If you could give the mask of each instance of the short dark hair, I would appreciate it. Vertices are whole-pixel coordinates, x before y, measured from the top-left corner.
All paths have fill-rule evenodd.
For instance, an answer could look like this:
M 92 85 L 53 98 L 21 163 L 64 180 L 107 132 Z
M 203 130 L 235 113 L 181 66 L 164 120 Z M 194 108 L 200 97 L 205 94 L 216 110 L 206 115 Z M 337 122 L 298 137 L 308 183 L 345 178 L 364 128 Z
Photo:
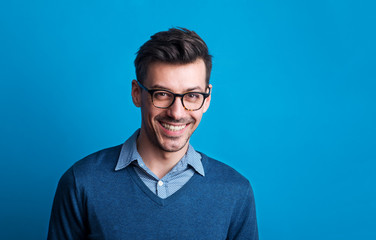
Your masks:
M 206 68 L 206 83 L 208 86 L 210 77 L 212 65 L 212 57 L 209 53 L 208 48 L 206 44 L 196 32 L 183 28 L 171 28 L 167 31 L 162 31 L 157 33 L 150 37 L 150 39 L 141 46 L 134 62 L 136 70 L 136 77 L 142 84 L 147 76 L 148 67 L 155 62 L 162 62 L 174 64 L 186 64 L 194 62 L 198 59 L 202 59 L 204 61 Z

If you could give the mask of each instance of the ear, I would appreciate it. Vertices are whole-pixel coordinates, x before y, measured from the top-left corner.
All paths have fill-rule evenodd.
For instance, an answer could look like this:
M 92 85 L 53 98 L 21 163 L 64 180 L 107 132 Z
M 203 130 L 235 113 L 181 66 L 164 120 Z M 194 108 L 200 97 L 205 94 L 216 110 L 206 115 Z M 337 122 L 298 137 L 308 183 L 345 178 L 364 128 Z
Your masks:
M 208 109 L 210 105 L 211 99 L 212 85 L 210 84 L 209 83 L 208 87 L 210 90 L 210 94 L 205 100 L 203 107 L 203 112 L 205 113 Z
M 133 102 L 136 107 L 141 107 L 141 90 L 136 80 L 132 80 L 132 88 L 131 93 Z

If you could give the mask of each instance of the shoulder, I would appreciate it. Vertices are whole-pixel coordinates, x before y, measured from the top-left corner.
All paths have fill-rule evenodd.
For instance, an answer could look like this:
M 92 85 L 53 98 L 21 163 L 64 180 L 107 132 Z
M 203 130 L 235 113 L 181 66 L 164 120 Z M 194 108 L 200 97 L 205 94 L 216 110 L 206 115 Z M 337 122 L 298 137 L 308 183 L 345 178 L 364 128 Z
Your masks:
M 122 145 L 112 147 L 108 148 L 98 151 L 87 156 L 75 163 L 72 167 L 73 168 L 77 171 L 81 171 L 85 169 L 88 170 L 102 169 L 107 167 L 111 167 L 115 168 L 118 159 L 120 154 L 121 148 Z
M 247 183 L 249 182 L 245 177 L 233 168 L 230 166 L 218 160 L 212 158 L 202 153 L 200 153 L 202 157 L 202 161 L 205 171 L 205 175 L 206 173 L 210 176 L 217 177 L 225 178 L 223 179 L 229 180 Z
M 112 147 L 108 148 L 98 151 L 87 156 L 73 164 L 64 174 L 61 179 L 61 181 L 70 182 L 79 182 L 84 183 L 91 182 L 102 177 L 110 173 L 114 172 L 115 167 L 118 160 L 121 148 L 122 145 Z
M 249 180 L 233 168 L 230 166 L 222 162 L 207 156 L 202 153 L 200 153 L 202 157 L 202 162 L 204 167 L 205 173 L 205 177 L 210 181 L 214 182 L 223 186 L 227 186 L 235 191 L 237 190 L 242 192 L 247 191 L 252 191 L 251 186 Z

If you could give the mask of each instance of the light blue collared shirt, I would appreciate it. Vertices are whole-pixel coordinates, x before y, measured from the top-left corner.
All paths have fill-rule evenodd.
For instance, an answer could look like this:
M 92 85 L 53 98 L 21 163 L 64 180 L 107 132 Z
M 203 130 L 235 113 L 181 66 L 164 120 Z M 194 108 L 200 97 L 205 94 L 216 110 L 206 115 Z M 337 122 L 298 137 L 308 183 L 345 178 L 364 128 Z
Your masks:
M 164 199 L 170 196 L 181 188 L 193 176 L 195 172 L 205 177 L 204 169 L 201 160 L 201 155 L 193 149 L 193 148 L 190 144 L 186 153 L 180 161 L 175 165 L 171 171 L 167 173 L 164 177 L 160 179 L 146 166 L 138 152 L 136 141 L 140 130 L 137 130 L 122 146 L 119 158 L 114 171 L 117 171 L 132 165 L 138 175 L 147 187 L 154 193 L 161 198 Z

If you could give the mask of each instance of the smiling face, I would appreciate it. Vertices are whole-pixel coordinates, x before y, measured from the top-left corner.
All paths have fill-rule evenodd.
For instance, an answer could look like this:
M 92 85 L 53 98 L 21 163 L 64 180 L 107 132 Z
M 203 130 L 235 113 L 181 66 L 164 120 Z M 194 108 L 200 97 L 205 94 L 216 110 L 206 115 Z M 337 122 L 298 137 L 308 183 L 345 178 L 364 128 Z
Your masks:
M 133 100 L 136 106 L 141 108 L 142 120 L 140 136 L 141 144 L 150 148 L 149 150 L 169 152 L 186 151 L 191 136 L 199 124 L 203 114 L 208 109 L 210 102 L 210 96 L 206 99 L 202 108 L 196 111 L 189 111 L 184 108 L 182 104 L 181 99 L 177 97 L 173 105 L 166 109 L 157 108 L 153 105 L 150 94 L 146 91 L 141 89 L 135 80 L 132 83 L 132 94 Z M 206 70 L 204 62 L 200 59 L 188 64 L 173 64 L 158 62 L 151 64 L 148 69 L 148 73 L 143 85 L 149 89 L 162 89 L 181 94 L 192 91 L 201 92 L 208 92 L 206 85 Z

